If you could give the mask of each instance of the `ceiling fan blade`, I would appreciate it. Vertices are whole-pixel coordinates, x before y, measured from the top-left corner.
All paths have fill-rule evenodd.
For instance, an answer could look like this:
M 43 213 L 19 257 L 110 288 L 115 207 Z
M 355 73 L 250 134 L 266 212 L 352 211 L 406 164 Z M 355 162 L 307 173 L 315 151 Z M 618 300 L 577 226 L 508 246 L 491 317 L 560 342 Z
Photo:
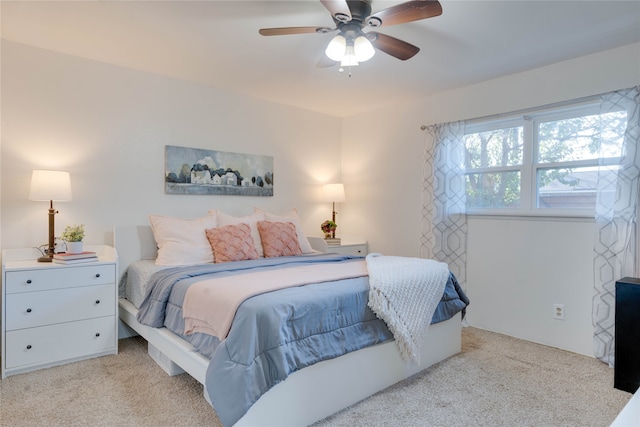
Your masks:
M 442 5 L 436 0 L 415 0 L 403 3 L 381 10 L 367 18 L 365 21 L 368 25 L 375 27 L 387 26 L 405 23 L 433 17 L 438 16 L 442 14 Z
M 411 58 L 419 52 L 419 48 L 411 44 L 401 40 L 381 33 L 373 32 L 367 33 L 367 37 L 375 48 L 384 52 L 401 60 L 406 60 Z
M 338 62 L 331 59 L 325 54 L 323 53 L 322 57 L 321 57 L 316 65 L 316 67 L 321 68 L 326 68 L 334 66 L 338 64 Z
M 287 35 L 295 34 L 318 33 L 325 33 L 336 30 L 335 29 L 326 27 L 284 27 L 280 28 L 264 28 L 259 30 L 259 34 L 264 36 Z
M 352 19 L 351 12 L 348 4 L 346 0 L 320 0 L 326 9 L 330 12 L 332 17 L 336 20 L 340 22 L 347 22 Z

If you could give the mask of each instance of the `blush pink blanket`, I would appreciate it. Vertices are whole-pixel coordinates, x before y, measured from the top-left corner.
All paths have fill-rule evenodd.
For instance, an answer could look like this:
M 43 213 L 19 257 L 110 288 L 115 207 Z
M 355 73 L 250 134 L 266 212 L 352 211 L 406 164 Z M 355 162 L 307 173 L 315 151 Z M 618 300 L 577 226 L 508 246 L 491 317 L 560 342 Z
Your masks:
M 366 276 L 368 276 L 367 263 L 363 260 L 329 265 L 312 265 L 265 271 L 245 273 L 232 276 L 203 280 L 192 285 L 188 288 L 183 305 L 183 316 L 185 320 L 185 333 L 190 334 L 198 332 L 215 336 L 222 340 L 227 336 L 237 309 L 241 303 L 252 296 L 285 288 L 323 282 Z

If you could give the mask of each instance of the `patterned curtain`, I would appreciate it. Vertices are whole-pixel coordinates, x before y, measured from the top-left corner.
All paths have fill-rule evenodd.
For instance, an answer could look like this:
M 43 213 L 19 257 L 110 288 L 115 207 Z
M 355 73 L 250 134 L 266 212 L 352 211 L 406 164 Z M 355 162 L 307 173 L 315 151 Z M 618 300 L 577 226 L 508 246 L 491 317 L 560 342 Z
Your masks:
M 447 263 L 461 285 L 465 289 L 466 273 L 467 228 L 466 207 L 464 132 L 464 122 L 443 123 L 425 127 L 426 132 L 422 219 L 423 227 L 421 239 L 421 256 Z
M 636 232 L 640 192 L 639 188 L 640 164 L 640 91 L 638 87 L 605 94 L 601 98 L 601 113 L 608 113 L 623 108 L 627 110 L 627 127 L 624 135 L 622 159 L 618 169 L 613 171 L 610 165 L 601 165 L 598 174 L 598 188 L 596 204 L 594 254 L 594 295 L 593 299 L 594 353 L 597 358 L 610 365 L 614 365 L 615 301 L 615 281 L 624 277 L 634 275 L 636 254 Z

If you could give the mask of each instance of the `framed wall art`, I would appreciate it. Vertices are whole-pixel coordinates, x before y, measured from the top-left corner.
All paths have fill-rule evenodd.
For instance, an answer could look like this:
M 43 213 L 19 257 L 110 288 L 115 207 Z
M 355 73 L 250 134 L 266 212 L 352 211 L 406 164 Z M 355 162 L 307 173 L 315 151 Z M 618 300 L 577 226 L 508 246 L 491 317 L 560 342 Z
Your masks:
M 228 195 L 267 196 L 273 196 L 273 157 L 269 156 L 254 155 L 166 145 L 165 150 L 165 194 Z

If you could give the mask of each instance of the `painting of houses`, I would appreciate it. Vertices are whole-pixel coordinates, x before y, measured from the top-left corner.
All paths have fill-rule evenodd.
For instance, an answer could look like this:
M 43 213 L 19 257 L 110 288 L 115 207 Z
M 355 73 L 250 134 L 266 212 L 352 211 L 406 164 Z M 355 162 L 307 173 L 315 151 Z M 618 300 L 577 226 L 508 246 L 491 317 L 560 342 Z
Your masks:
M 232 195 L 267 196 L 273 196 L 273 157 L 267 156 L 244 154 L 174 146 L 165 146 L 165 193 L 170 194 Z

